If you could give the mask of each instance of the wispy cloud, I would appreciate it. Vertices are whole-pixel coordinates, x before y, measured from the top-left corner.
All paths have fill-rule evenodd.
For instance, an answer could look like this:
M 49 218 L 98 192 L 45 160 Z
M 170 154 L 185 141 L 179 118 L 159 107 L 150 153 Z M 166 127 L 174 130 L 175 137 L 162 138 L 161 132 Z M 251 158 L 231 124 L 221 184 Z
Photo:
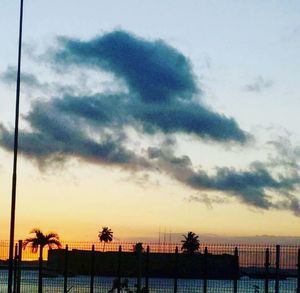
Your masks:
M 73 93 L 79 91 L 77 85 L 71 85 L 73 86 L 63 84 L 56 82 L 43 82 L 38 79 L 34 74 L 27 72 L 23 70 L 21 73 L 21 78 L 22 90 L 23 94 L 25 92 L 31 95 L 35 92 L 44 94 L 48 96 L 57 94 L 62 93 Z M 0 81 L 10 87 L 15 87 L 16 85 L 17 69 L 12 66 L 8 66 L 5 71 L 0 73 Z
M 258 93 L 273 86 L 273 81 L 271 80 L 267 80 L 261 76 L 258 76 L 253 82 L 245 85 L 244 88 L 246 91 L 251 92 L 256 92 Z
M 202 193 L 195 195 L 191 195 L 187 198 L 185 199 L 189 202 L 195 202 L 204 204 L 207 208 L 212 209 L 214 204 L 225 204 L 229 202 L 229 199 L 223 195 L 224 196 L 215 195 L 204 193 L 202 191 Z
M 22 73 L 22 86 L 26 88 L 27 89 L 37 89 L 37 88 L 49 91 L 49 84 L 47 83 L 41 83 L 35 75 L 29 73 L 23 72 Z M 17 75 L 17 71 L 15 67 L 9 66 L 5 71 L 0 74 L 0 80 L 5 83 L 11 86 L 15 86 Z

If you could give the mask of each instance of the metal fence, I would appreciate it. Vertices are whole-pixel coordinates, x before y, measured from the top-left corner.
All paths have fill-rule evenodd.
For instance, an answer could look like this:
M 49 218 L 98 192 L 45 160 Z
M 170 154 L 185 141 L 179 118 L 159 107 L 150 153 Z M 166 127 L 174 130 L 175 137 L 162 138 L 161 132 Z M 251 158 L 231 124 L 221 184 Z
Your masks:
M 14 293 L 46 292 L 50 293 L 67 292 L 93 293 L 124 292 L 179 293 L 187 292 L 220 293 L 224 292 L 241 293 L 251 292 L 258 293 L 300 293 L 300 271 L 298 267 L 300 254 L 298 246 L 254 245 L 247 245 L 201 244 L 199 252 L 192 255 L 188 255 L 181 252 L 181 245 L 170 243 L 149 243 L 137 246 L 136 243 L 109 243 L 105 244 L 101 243 L 79 242 L 63 243 L 64 248 L 50 251 L 45 249 L 43 262 L 39 262 L 38 254 L 32 253 L 30 249 L 22 250 L 22 242 L 16 243 L 14 269 Z M 0 292 L 7 292 L 7 279 L 8 263 L 7 259 L 8 241 L 0 241 Z

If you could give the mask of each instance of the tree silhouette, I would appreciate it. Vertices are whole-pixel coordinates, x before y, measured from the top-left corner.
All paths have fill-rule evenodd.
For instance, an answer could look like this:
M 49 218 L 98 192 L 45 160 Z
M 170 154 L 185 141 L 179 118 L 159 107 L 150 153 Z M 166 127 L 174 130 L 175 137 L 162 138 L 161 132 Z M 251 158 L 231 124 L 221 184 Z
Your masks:
M 141 242 L 139 242 L 134 245 L 133 246 L 133 252 L 139 253 L 140 252 L 144 252 L 145 250 L 143 246 L 143 243 Z
M 101 243 L 103 241 L 104 242 L 103 249 L 104 252 L 105 248 L 105 244 L 112 241 L 113 239 L 113 232 L 107 227 L 102 227 L 102 228 L 101 232 L 100 230 L 98 236 Z
M 181 241 L 183 243 L 181 249 L 184 253 L 191 254 L 192 254 L 199 250 L 200 244 L 199 239 L 198 241 L 198 237 L 195 233 L 191 232 L 188 232 L 187 235 L 182 235 L 185 239 Z
M 41 293 L 42 291 L 42 272 L 43 266 L 42 268 L 43 262 L 43 248 L 47 245 L 50 250 L 55 247 L 57 248 L 61 248 L 61 243 L 60 243 L 58 234 L 54 233 L 45 234 L 39 229 L 35 228 L 29 233 L 31 234 L 35 234 L 35 237 L 31 237 L 24 240 L 23 245 L 23 249 L 24 249 L 28 246 L 30 246 L 33 253 L 37 253 L 39 250 L 39 275 L 38 292 Z

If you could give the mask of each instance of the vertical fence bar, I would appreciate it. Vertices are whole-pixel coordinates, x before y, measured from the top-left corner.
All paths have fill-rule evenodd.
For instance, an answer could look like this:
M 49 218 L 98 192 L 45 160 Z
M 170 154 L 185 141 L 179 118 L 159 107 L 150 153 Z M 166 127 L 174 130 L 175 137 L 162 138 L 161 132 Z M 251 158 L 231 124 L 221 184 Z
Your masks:
M 147 248 L 146 259 L 146 264 L 145 279 L 145 288 L 147 293 L 149 292 L 149 264 L 150 252 L 150 248 L 148 244 Z
M 64 291 L 62 292 L 66 293 L 68 292 L 68 288 L 67 290 L 68 284 L 68 245 L 66 245 L 65 249 L 65 253 L 64 270 Z
M 235 246 L 234 255 L 235 266 L 235 270 L 234 274 L 235 272 L 233 283 L 233 292 L 235 293 L 239 292 L 236 290 L 238 290 L 238 286 L 239 270 L 239 261 L 238 248 L 236 247 Z
M 208 249 L 209 248 L 205 247 L 204 254 L 204 269 L 203 284 L 203 293 L 207 293 L 207 273 L 208 257 Z
M 15 244 L 14 257 L 14 262 L 13 279 L 13 293 L 16 293 L 17 287 L 17 273 L 18 257 L 18 244 Z
M 270 259 L 270 255 L 269 248 L 267 248 L 265 252 L 265 265 L 264 263 L 265 267 L 265 293 L 268 293 L 269 291 L 269 275 Z
M 21 272 L 22 256 L 22 252 L 23 244 L 22 240 L 19 240 L 18 243 L 18 260 L 17 273 L 18 271 L 17 276 L 17 293 L 20 293 L 21 289 Z
M 43 267 L 43 248 L 40 244 L 39 251 L 39 260 L 38 277 L 38 293 L 42 293 L 43 291 L 43 273 L 42 275 Z
M 140 293 L 141 291 L 141 286 L 142 270 L 142 245 L 136 245 L 137 259 L 137 293 Z
M 118 273 L 117 271 L 118 277 L 118 287 L 117 292 L 120 293 L 121 291 L 121 257 L 122 251 L 122 247 L 120 244 L 118 254 Z
M 280 262 L 280 245 L 276 245 L 276 262 L 275 266 L 276 264 L 275 271 L 275 293 L 279 293 L 279 278 Z
M 174 293 L 177 293 L 178 291 L 178 246 L 176 246 L 175 251 L 175 260 L 174 275 Z
M 298 266 L 297 271 L 297 293 L 300 293 L 300 249 L 298 249 L 298 257 L 297 268 Z
M 95 247 L 96 246 L 92 245 L 91 256 L 91 271 L 90 288 L 90 293 L 93 293 L 94 291 L 94 284 L 95 268 Z

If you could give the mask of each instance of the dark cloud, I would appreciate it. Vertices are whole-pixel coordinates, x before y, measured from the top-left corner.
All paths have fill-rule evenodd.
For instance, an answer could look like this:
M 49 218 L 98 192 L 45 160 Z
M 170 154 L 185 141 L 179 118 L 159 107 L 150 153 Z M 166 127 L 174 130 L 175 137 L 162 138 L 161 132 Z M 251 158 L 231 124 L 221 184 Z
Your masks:
M 117 92 L 104 91 L 100 93 L 79 95 L 67 93 L 62 85 L 60 94 L 46 100 L 37 100 L 31 104 L 31 110 L 24 117 L 29 129 L 20 131 L 20 152 L 27 157 L 36 160 L 40 166 L 74 157 L 93 163 L 127 169 L 161 171 L 194 190 L 211 193 L 215 191 L 235 198 L 250 206 L 263 209 L 278 209 L 291 210 L 298 215 L 299 211 L 299 200 L 292 194 L 300 180 L 296 171 L 287 176 L 279 175 L 275 177 L 264 164 L 254 163 L 246 170 L 238 170 L 231 168 L 217 168 L 214 174 L 210 174 L 203 170 L 196 170 L 189 156 L 176 157 L 175 150 L 165 146 L 175 142 L 174 134 L 188 134 L 202 139 L 225 143 L 246 143 L 249 134 L 240 129 L 236 121 L 205 106 L 199 98 L 202 94 L 199 88 L 188 59 L 179 52 L 162 41 L 148 41 L 122 31 L 115 31 L 88 41 L 60 38 L 60 46 L 48 56 L 54 65 L 61 68 L 74 67 L 84 70 L 94 68 L 95 72 L 104 71 L 112 73 L 117 80 L 122 79 L 128 89 Z M 133 151 L 131 146 L 136 143 L 128 139 L 126 128 L 132 127 L 138 135 L 161 135 L 168 143 L 158 148 L 150 145 L 147 153 Z M 0 124 L 0 145 L 7 150 L 13 150 L 13 131 Z M 32 75 L 23 75 L 23 82 L 36 88 L 45 85 Z M 1 78 L 8 81 L 13 79 L 12 70 L 8 70 Z M 206 196 L 202 201 L 208 204 L 223 199 L 214 196 L 210 202 Z M 280 198 L 274 201 L 271 195 L 274 191 Z M 46 84 L 51 92 L 52 83 Z M 73 71 L 66 71 L 67 76 Z
M 231 141 L 246 142 L 247 136 L 244 132 L 240 130 L 235 120 L 224 115 L 213 112 L 195 102 L 183 103 L 180 101 L 175 101 L 163 106 L 157 104 L 145 105 L 137 103 L 130 107 L 133 117 L 141 123 L 145 132 L 152 133 L 159 131 L 166 133 L 183 133 L 192 134 L 202 138 L 211 139 L 221 142 L 227 142 Z
M 156 160 L 156 164 L 161 171 L 166 173 L 175 179 L 194 189 L 201 191 L 215 191 L 223 193 L 224 195 L 233 197 L 246 204 L 255 208 L 267 210 L 271 209 L 290 210 L 296 215 L 300 216 L 300 206 L 299 199 L 291 193 L 296 190 L 299 185 L 300 179 L 297 173 L 290 174 L 286 176 L 279 174 L 276 178 L 261 162 L 255 162 L 251 164 L 248 170 L 237 170 L 233 168 L 216 168 L 215 174 L 209 174 L 203 170 L 195 170 L 192 165 L 191 161 L 187 156 L 179 157 L 174 156 L 172 152 L 156 148 L 149 148 L 148 152 L 151 159 Z M 189 199 L 203 202 L 203 198 L 193 197 Z M 223 203 L 223 198 L 220 196 L 220 203 Z M 274 196 L 281 198 L 274 201 Z
M 142 39 L 123 31 L 116 31 L 88 41 L 83 41 L 65 38 L 60 38 L 60 47 L 51 55 L 56 66 L 73 66 L 93 68 L 110 72 L 118 78 L 123 79 L 128 87 L 129 96 L 118 102 L 115 107 L 124 107 L 125 115 L 129 115 L 143 126 L 143 130 L 149 133 L 160 131 L 166 133 L 187 133 L 222 142 L 235 141 L 243 143 L 247 140 L 247 134 L 242 131 L 235 120 L 210 110 L 201 103 L 197 101 L 195 97 L 201 95 L 201 91 L 197 85 L 189 60 L 179 52 L 162 41 L 149 41 Z
M 125 80 L 131 92 L 139 95 L 139 98 L 145 102 L 156 102 L 163 103 L 176 97 L 189 100 L 192 98 L 193 94 L 199 94 L 200 90 L 198 88 L 189 62 L 187 58 L 176 50 L 162 41 L 147 41 L 123 31 L 115 31 L 102 36 L 98 37 L 86 42 L 67 38 L 60 38 L 61 49 L 55 55 L 56 64 L 75 65 L 99 68 L 112 73 L 116 76 Z
M 78 118 L 86 118 L 90 123 L 102 126 L 104 125 L 112 127 L 116 126 L 121 127 L 125 125 L 131 125 L 138 126 L 144 132 L 150 134 L 161 132 L 167 134 L 182 133 L 193 134 L 208 139 L 213 139 L 222 142 L 234 140 L 243 141 L 246 139 L 246 135 L 241 131 L 237 131 L 238 127 L 235 121 L 220 114 L 212 112 L 193 102 L 186 104 L 174 103 L 162 106 L 157 104 L 145 104 L 131 99 L 130 95 L 124 94 L 98 94 L 91 96 L 83 96 L 79 97 L 68 95 L 58 99 L 54 99 L 50 101 L 66 115 L 72 114 L 78 116 Z
M 262 76 L 259 76 L 255 81 L 246 85 L 245 85 L 244 89 L 247 91 L 252 92 L 257 92 L 257 93 L 261 92 L 266 89 L 271 87 L 273 85 L 273 81 L 264 79 Z
M 271 201 L 271 199 L 266 190 L 293 190 L 295 185 L 299 183 L 299 176 L 276 179 L 271 175 L 269 171 L 262 166 L 257 166 L 253 164 L 248 171 L 241 171 L 230 168 L 218 168 L 213 176 L 210 176 L 203 171 L 199 171 L 188 179 L 188 183 L 191 187 L 210 190 L 218 190 L 235 196 L 247 204 L 264 209 L 274 208 L 275 206 Z
M 65 115 L 57 105 L 58 98 L 50 101 L 37 101 L 32 105 L 32 109 L 25 118 L 30 124 L 32 131 L 21 131 L 19 137 L 20 152 L 26 156 L 35 159 L 42 166 L 53 161 L 60 161 L 70 157 L 76 157 L 94 163 L 119 166 L 130 169 L 149 168 L 149 164 L 144 158 L 140 157 L 124 147 L 122 145 L 126 139 L 123 133 L 116 131 L 112 134 L 106 133 L 104 128 L 93 136 L 89 135 L 88 129 L 89 125 L 84 121 L 79 119 L 76 115 Z M 13 146 L 13 133 L 0 124 L 0 140 L 2 147 L 8 150 L 12 150 Z

